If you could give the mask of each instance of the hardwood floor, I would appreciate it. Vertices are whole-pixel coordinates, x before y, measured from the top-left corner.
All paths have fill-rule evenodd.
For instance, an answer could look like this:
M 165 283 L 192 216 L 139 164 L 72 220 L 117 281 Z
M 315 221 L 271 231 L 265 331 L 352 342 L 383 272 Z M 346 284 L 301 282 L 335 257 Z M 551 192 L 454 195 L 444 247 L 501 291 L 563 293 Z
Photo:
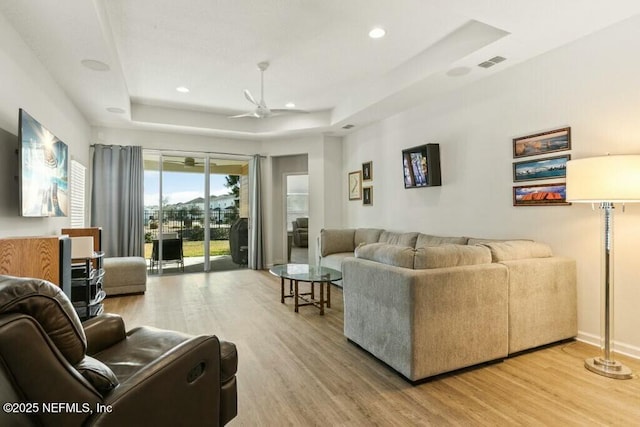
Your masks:
M 129 329 L 138 325 L 149 325 L 197 334 L 215 334 L 236 344 L 239 356 L 238 381 L 239 414 L 229 426 L 340 426 L 485 425 L 561 425 L 565 426 L 606 425 L 632 426 L 640 424 L 640 379 L 636 376 L 630 380 L 613 380 L 588 372 L 583 366 L 583 359 L 598 354 L 598 348 L 579 342 L 568 342 L 510 358 L 502 362 L 441 376 L 417 386 L 410 385 L 392 370 L 361 349 L 347 341 L 343 335 L 343 308 L 341 288 L 332 288 L 332 306 L 322 317 L 314 307 L 303 307 L 295 315 L 290 298 L 285 305 L 279 303 L 279 279 L 266 272 L 241 270 L 231 272 L 203 273 L 174 276 L 149 277 L 146 295 L 107 298 L 104 311 L 122 314 Z M 640 371 L 640 360 L 618 357 L 635 372 Z

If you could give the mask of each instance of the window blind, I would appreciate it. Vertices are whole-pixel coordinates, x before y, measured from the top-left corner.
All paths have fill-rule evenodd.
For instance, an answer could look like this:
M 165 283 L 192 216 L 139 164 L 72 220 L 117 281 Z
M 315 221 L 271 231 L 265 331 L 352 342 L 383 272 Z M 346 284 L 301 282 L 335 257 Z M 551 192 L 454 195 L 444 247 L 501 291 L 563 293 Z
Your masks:
M 71 160 L 70 193 L 70 220 L 72 228 L 85 228 L 85 183 L 86 167 L 74 160 Z

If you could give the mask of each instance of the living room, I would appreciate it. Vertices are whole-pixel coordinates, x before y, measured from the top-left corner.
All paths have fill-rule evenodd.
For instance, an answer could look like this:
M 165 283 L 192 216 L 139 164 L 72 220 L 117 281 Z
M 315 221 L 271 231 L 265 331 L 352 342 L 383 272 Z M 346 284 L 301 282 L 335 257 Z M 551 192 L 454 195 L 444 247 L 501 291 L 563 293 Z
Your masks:
M 6 3 L 0 10 L 0 68 L 3 74 L 0 107 L 0 201 L 0 237 L 55 235 L 70 224 L 68 218 L 22 218 L 18 209 L 18 158 L 16 154 L 19 108 L 25 108 L 67 144 L 72 158 L 91 168 L 91 144 L 139 145 L 146 149 L 175 150 L 178 139 L 181 149 L 197 152 L 231 153 L 242 156 L 262 155 L 264 234 L 264 263 L 269 266 L 286 262 L 286 231 L 283 221 L 282 173 L 305 172 L 309 174 L 309 261 L 317 258 L 315 243 L 321 229 L 367 227 L 441 235 L 499 239 L 530 239 L 548 244 L 555 254 L 575 258 L 577 265 L 578 341 L 592 345 L 594 355 L 600 342 L 600 214 L 585 204 L 526 207 L 513 205 L 513 139 L 570 126 L 572 160 L 609 154 L 640 154 L 638 79 L 640 60 L 634 53 L 640 48 L 640 9 L 632 2 L 609 2 L 606 8 L 592 1 L 588 12 L 567 13 L 572 7 L 547 4 L 549 11 L 540 6 L 538 14 L 559 14 L 566 20 L 585 21 L 599 15 L 598 27 L 582 28 L 561 44 L 520 61 L 517 45 L 509 51 L 481 50 L 484 59 L 502 55 L 508 59 L 484 70 L 461 61 L 430 75 L 421 90 L 421 78 L 401 86 L 417 94 L 400 110 L 371 119 L 335 111 L 336 123 L 346 116 L 358 125 L 349 131 L 298 131 L 242 137 L 231 134 L 186 130 L 181 109 L 124 102 L 141 117 L 163 114 L 174 130 L 151 126 L 128 126 L 122 115 L 114 115 L 111 123 L 92 123 L 88 106 L 77 104 L 54 77 L 61 71 L 45 67 L 46 52 L 36 51 L 13 25 L 26 19 Z M 263 361 L 249 342 L 257 337 L 250 327 L 265 318 L 279 341 L 287 331 L 275 326 L 281 319 L 295 320 L 289 306 L 281 307 L 277 301 L 278 283 L 267 275 L 256 279 L 252 271 L 154 277 L 145 296 L 109 298 L 107 307 L 127 313 L 127 321 L 178 330 L 187 327 L 204 295 L 216 295 L 230 305 L 235 283 L 246 289 L 254 280 L 261 284 L 258 294 L 268 309 L 243 329 L 224 324 L 238 319 L 228 311 L 212 323 L 225 339 L 238 343 L 241 382 L 238 424 L 261 424 L 260 420 L 241 414 L 250 405 L 241 398 L 258 398 L 258 391 L 247 392 L 252 376 L 258 376 L 284 354 L 273 351 Z M 617 208 L 615 228 L 615 349 L 633 360 L 640 358 L 640 335 L 636 305 L 640 297 L 635 246 L 640 237 L 640 208 L 629 203 L 623 211 Z M 401 150 L 427 143 L 439 143 L 443 186 L 404 190 Z M 387 368 L 348 342 L 340 343 L 340 326 L 328 310 L 325 320 L 312 311 L 300 311 L 300 324 L 319 335 L 326 319 L 337 337 L 322 336 L 328 346 L 336 344 L 351 364 L 361 356 L 366 367 L 377 367 L 380 376 L 398 388 L 410 387 Z M 348 198 L 348 173 L 360 170 L 366 162 L 372 162 L 372 180 L 362 183 L 374 189 L 370 206 Z M 578 381 L 576 387 L 597 387 L 626 394 L 638 389 L 636 377 L 627 382 Z M 166 308 L 177 284 L 194 284 L 181 311 Z M 458 385 L 430 384 L 439 401 Z M 476 67 L 467 75 L 449 76 L 447 70 L 465 65 Z M 506 17 L 488 24 L 517 33 Z M 632 397 L 631 405 L 618 408 L 621 413 L 637 411 L 637 397 Z M 220 301 L 204 301 L 204 308 L 224 310 Z M 482 11 L 468 10 L 467 18 L 482 21 Z M 306 171 L 290 165 L 301 157 L 306 159 Z M 384 97 L 376 98 L 375 88 L 369 96 L 385 110 Z M 393 424 L 391 416 L 383 420 L 368 419 L 373 424 Z M 305 405 L 303 397 L 297 402 L 279 402 L 283 406 Z M 364 424 L 367 419 L 353 414 L 353 424 Z M 285 423 L 301 424 L 309 418 L 293 418 Z M 312 391 L 326 387 L 325 383 L 311 383 Z M 37 24 L 44 19 L 42 11 L 33 14 Z M 332 425 L 351 422 L 330 417 Z M 273 78 L 274 68 L 265 73 L 266 82 Z M 341 413 L 349 411 L 349 403 L 342 402 Z M 402 397 L 409 400 L 423 386 Z M 279 308 L 285 317 L 270 317 Z M 447 423 L 446 419 L 434 418 L 432 423 Z M 429 423 L 428 419 L 417 419 L 414 424 Z M 332 312 L 339 313 L 341 305 L 337 302 Z M 303 385 L 292 386 L 302 394 Z M 152 303 L 160 303 L 155 315 Z M 534 416 L 523 423 L 535 424 Z M 252 64 L 266 58 L 251 58 Z M 594 422 L 617 424 L 600 419 Z M 583 370 L 580 359 L 574 361 Z M 357 375 L 347 381 L 357 382 Z

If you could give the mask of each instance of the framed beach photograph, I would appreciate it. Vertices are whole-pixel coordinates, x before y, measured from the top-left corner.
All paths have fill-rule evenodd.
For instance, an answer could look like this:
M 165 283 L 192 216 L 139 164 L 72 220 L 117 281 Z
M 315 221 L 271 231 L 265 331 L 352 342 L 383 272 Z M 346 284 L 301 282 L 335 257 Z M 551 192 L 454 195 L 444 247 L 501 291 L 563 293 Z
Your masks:
M 360 200 L 362 197 L 362 170 L 354 171 L 348 174 L 348 188 L 349 200 Z
M 513 206 L 538 206 L 561 205 L 571 205 L 566 200 L 566 183 L 553 183 L 551 184 L 543 184 L 519 186 L 513 187 Z
M 516 182 L 562 178 L 566 178 L 566 166 L 567 162 L 572 157 L 569 155 L 564 155 L 562 156 L 552 157 L 526 161 L 516 162 L 513 165 L 513 181 Z
M 559 129 L 513 139 L 513 158 L 533 156 L 568 150 L 571 149 L 571 136 L 570 127 Z
M 372 186 L 366 186 L 368 187 L 363 187 L 363 205 L 367 206 L 371 206 L 373 203 L 372 196 L 373 198 L 373 190 Z
M 362 164 L 362 177 L 363 181 L 368 181 L 373 179 L 372 172 L 372 161 L 370 161 Z

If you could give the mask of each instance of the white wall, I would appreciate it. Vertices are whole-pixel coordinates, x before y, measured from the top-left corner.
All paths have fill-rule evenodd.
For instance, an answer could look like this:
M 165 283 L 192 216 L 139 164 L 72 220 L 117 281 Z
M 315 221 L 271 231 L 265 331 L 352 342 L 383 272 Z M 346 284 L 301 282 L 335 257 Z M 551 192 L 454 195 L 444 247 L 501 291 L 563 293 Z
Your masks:
M 61 228 L 69 226 L 70 222 L 69 218 L 23 218 L 19 216 L 18 156 L 15 151 L 19 147 L 18 136 L 18 108 L 23 108 L 68 146 L 70 157 L 85 165 L 88 165 L 90 129 L 89 125 L 84 117 L 55 82 L 7 21 L 0 13 L 0 94 L 0 237 L 14 236 L 59 234 Z
M 574 159 L 605 154 L 640 153 L 640 17 L 636 17 L 535 59 L 519 65 L 441 99 L 433 99 L 421 106 L 372 125 L 345 138 L 343 177 L 348 171 L 360 169 L 362 161 L 374 160 L 374 207 L 363 207 L 361 202 L 349 202 L 343 197 L 345 226 L 373 226 L 396 230 L 417 231 L 442 235 L 461 235 L 496 238 L 525 237 L 549 243 L 556 254 L 570 256 L 578 261 L 578 315 L 580 338 L 596 343 L 600 334 L 599 307 L 600 227 L 599 214 L 586 205 L 551 207 L 512 207 L 512 138 L 571 125 L 572 135 L 572 155 Z M 619 350 L 640 356 L 640 279 L 640 264 L 637 259 L 640 236 L 640 205 L 628 205 L 626 213 L 616 212 L 616 273 L 615 336 Z M 400 149 L 428 142 L 440 143 L 443 186 L 438 188 L 403 189 Z M 343 195 L 348 190 L 343 182 Z

